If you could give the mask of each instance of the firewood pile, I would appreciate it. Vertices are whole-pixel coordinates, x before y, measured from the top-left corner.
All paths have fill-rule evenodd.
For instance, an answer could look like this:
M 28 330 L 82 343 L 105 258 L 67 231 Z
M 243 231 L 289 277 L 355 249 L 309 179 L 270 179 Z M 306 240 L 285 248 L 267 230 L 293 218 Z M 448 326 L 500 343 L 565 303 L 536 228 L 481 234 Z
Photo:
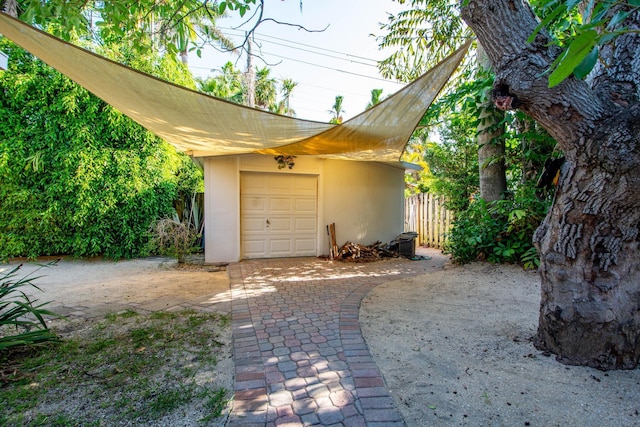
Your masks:
M 343 246 L 338 249 L 338 253 L 335 258 L 340 260 L 354 262 L 368 262 L 377 261 L 383 258 L 394 257 L 398 257 L 398 253 L 390 251 L 386 245 L 378 241 L 370 245 L 364 245 L 351 242 L 346 242 Z
M 378 241 L 370 245 L 364 245 L 347 241 L 342 247 L 338 247 L 336 239 L 335 222 L 326 226 L 329 239 L 329 245 L 330 249 L 329 260 L 337 260 L 353 262 L 369 262 L 378 261 L 384 258 L 398 257 L 402 255 L 399 244 L 402 239 L 411 239 L 415 238 L 415 233 L 404 233 L 388 245 Z

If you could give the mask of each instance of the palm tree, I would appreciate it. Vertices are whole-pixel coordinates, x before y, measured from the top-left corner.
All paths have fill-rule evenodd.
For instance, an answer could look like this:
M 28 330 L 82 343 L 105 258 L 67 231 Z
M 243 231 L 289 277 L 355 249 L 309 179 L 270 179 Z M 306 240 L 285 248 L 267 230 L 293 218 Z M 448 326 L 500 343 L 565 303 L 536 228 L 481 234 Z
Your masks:
M 257 107 L 268 110 L 273 110 L 276 102 L 277 91 L 276 86 L 276 80 L 270 76 L 270 69 L 266 67 L 256 70 L 255 97 L 255 103 Z
M 384 89 L 372 89 L 371 92 L 371 99 L 365 109 L 368 109 L 381 102 L 382 101 L 381 97 L 383 90 Z
M 343 113 L 345 112 L 342 108 L 344 97 L 340 95 L 335 97 L 335 102 L 331 110 L 327 110 L 332 116 L 330 123 L 339 124 L 343 122 L 342 112 Z
M 243 94 L 242 73 L 234 67 L 233 63 L 229 60 L 221 69 L 221 74 L 217 76 L 207 78 L 206 80 L 198 79 L 198 84 L 199 90 L 208 94 L 234 102 L 241 103 L 243 98 Z
M 283 97 L 282 101 L 278 104 L 278 113 L 291 116 L 295 116 L 295 112 L 290 106 L 290 100 L 293 89 L 299 84 L 291 79 L 283 79 L 282 82 L 281 92 Z
M 10 16 L 18 18 L 17 10 L 18 10 L 17 0 L 7 0 L 4 5 L 4 7 L 2 11 Z

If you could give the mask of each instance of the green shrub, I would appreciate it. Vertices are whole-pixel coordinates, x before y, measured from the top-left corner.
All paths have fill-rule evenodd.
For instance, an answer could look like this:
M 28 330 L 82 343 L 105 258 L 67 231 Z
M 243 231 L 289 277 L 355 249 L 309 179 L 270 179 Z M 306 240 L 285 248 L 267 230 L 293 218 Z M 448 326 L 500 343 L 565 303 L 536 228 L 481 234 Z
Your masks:
M 539 264 L 539 259 L 535 248 L 532 243 L 533 234 L 540 223 L 543 219 L 549 204 L 549 200 L 536 197 L 534 187 L 521 187 L 511 199 L 500 200 L 489 205 L 482 199 L 473 201 L 467 210 L 458 213 L 448 237 L 444 252 L 450 254 L 457 263 L 464 263 L 479 259 L 483 259 L 496 263 L 508 262 L 524 264 L 525 268 L 536 268 Z
M 177 194 L 197 192 L 203 176 L 190 159 L 81 87 L 25 52 L 4 40 L 0 40 L 0 49 L 10 54 L 11 60 L 9 70 L 0 73 L 0 178 L 0 259 L 21 256 L 32 257 L 69 254 L 80 257 L 102 255 L 112 258 L 126 258 L 146 255 L 149 225 L 155 220 L 171 214 Z

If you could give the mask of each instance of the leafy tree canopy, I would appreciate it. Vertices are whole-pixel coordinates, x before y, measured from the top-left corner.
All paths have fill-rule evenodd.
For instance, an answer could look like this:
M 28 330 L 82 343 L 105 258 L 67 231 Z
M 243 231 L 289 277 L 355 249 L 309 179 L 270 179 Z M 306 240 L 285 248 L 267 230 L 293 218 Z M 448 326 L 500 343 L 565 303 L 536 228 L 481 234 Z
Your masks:
M 542 195 L 538 198 L 533 187 L 542 164 L 552 151 L 555 143 L 539 126 L 522 114 L 489 114 L 493 110 L 490 96 L 495 76 L 479 61 L 480 51 L 473 47 L 461 68 L 423 118 L 407 149 L 404 160 L 415 162 L 418 155 L 427 167 L 419 176 L 414 189 L 444 196 L 448 207 L 456 212 L 457 218 L 450 236 L 449 249 L 456 260 L 467 261 L 482 256 L 493 261 L 521 261 L 534 266 L 536 253 L 531 242 L 534 230 L 543 217 L 550 200 Z M 382 46 L 396 46 L 396 52 L 379 65 L 386 75 L 408 80 L 423 73 L 473 34 L 459 16 L 459 2 L 443 0 L 400 0 L 409 7 L 391 18 L 381 27 L 388 32 L 382 39 Z M 479 173 L 481 168 L 499 162 L 505 163 L 508 188 L 508 198 L 493 208 L 479 200 Z M 481 167 L 478 160 L 479 145 L 476 138 L 481 128 L 493 134 L 495 129 L 500 129 L 499 137 L 505 142 L 504 154 L 490 158 Z M 514 225 L 515 220 L 522 222 L 529 219 L 529 226 Z
M 189 51 L 195 51 L 199 56 L 201 48 L 206 44 L 212 42 L 231 48 L 229 43 L 215 27 L 215 20 L 221 16 L 228 10 L 244 15 L 257 0 L 233 0 L 213 2 L 197 0 L 166 1 L 152 0 L 137 0 L 133 2 L 103 1 L 83 1 L 51 0 L 43 1 L 21 0 L 5 0 L 4 8 L 11 8 L 11 3 L 15 3 L 15 11 L 20 19 L 30 24 L 49 29 L 53 34 L 66 40 L 70 40 L 74 37 L 111 42 L 126 40 L 133 52 L 140 54 L 163 50 L 175 58 L 175 54 L 184 54 Z
M 104 255 L 115 258 L 145 255 L 149 226 L 153 219 L 172 214 L 174 201 L 179 193 L 191 193 L 202 190 L 202 176 L 191 160 L 79 86 L 5 39 L 0 39 L 0 49 L 10 54 L 10 69 L 0 74 L 0 116 L 0 174 L 2 181 L 0 188 L 0 258 L 66 254 L 81 256 Z M 129 48 L 106 44 L 95 48 L 102 54 L 133 67 L 193 88 L 195 84 L 183 65 L 164 57 L 135 53 Z
M 530 36 L 528 41 L 532 42 L 540 31 L 549 32 L 552 40 L 564 50 L 552 64 L 549 71 L 549 87 L 554 87 L 572 75 L 579 79 L 585 79 L 597 64 L 601 48 L 618 36 L 630 32 L 638 32 L 637 28 L 629 25 L 629 20 L 640 8 L 640 0 L 618 1 L 608 1 L 553 0 L 531 2 L 538 14 L 542 19 L 539 25 Z

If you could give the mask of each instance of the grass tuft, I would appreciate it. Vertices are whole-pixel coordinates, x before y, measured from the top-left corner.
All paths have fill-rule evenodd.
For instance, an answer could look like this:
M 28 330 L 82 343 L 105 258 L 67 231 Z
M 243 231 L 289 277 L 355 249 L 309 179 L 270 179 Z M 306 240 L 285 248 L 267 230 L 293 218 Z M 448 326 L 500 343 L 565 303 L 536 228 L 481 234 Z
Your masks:
M 63 336 L 60 342 L 29 348 L 16 347 L 0 354 L 0 425 L 25 426 L 126 425 L 147 425 L 161 419 L 170 425 L 172 420 L 181 420 L 187 410 L 198 416 L 193 420 L 205 425 L 223 415 L 229 400 L 229 392 L 215 384 L 217 359 L 225 350 L 220 334 L 228 324 L 228 318 L 217 314 L 188 311 L 180 312 L 158 312 L 145 316 L 131 311 L 106 316 L 104 320 L 90 323 L 78 322 Z

